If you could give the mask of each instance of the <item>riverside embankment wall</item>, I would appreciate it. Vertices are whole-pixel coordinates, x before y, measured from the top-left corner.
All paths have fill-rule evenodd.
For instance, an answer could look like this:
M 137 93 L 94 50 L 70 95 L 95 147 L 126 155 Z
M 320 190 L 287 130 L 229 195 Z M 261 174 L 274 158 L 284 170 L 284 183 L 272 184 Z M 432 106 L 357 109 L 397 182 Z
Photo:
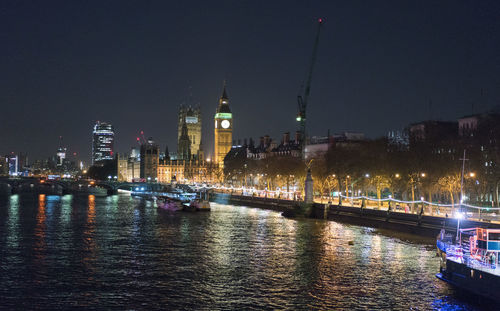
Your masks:
M 314 203 L 312 210 L 312 217 L 318 219 L 324 219 L 357 225 L 398 231 L 427 236 L 436 236 L 442 228 L 451 231 L 457 230 L 457 219 L 420 215 L 416 214 L 393 212 L 389 212 L 382 210 L 369 209 L 356 207 L 332 205 Z M 220 203 L 226 203 L 256 207 L 280 211 L 284 211 L 292 208 L 297 202 L 286 200 L 267 198 L 235 195 L 224 193 L 212 193 L 211 200 Z M 461 228 L 483 227 L 484 228 L 500 228 L 499 224 L 466 220 L 461 220 L 460 225 Z

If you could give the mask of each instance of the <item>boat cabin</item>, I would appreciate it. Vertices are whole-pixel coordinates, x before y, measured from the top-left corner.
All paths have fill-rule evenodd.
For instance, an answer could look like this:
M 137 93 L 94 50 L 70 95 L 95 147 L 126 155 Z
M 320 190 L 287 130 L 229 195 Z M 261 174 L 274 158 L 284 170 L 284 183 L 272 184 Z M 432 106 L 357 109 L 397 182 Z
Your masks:
M 494 269 L 498 264 L 498 254 L 500 251 L 500 229 L 469 228 L 471 229 L 460 229 L 460 240 L 462 243 L 462 249 L 465 251 L 469 249 L 470 257 L 479 261 L 485 264 L 490 264 Z

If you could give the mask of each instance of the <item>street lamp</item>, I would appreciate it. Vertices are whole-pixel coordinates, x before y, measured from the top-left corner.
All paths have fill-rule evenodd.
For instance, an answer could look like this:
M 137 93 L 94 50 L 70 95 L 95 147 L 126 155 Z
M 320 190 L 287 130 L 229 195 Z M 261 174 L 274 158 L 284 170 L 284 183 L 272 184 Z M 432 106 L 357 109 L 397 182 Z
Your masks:
M 354 197 L 353 185 L 362 179 L 364 177 L 361 177 L 357 179 L 351 183 L 351 194 L 352 192 L 351 201 L 351 205 L 353 205 L 353 195 Z M 365 178 L 369 178 L 371 176 L 368 173 L 364 175 Z
M 111 180 L 112 176 L 110 174 L 108 177 L 108 180 Z

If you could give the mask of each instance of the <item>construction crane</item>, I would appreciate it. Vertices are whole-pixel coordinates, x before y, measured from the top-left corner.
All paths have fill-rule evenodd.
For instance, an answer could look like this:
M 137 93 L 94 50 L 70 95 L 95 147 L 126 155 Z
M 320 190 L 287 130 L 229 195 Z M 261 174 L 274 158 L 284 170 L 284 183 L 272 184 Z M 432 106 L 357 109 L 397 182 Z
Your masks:
M 320 31 L 324 21 L 321 17 L 318 20 L 318 25 L 315 39 L 313 47 L 312 55 L 309 70 L 307 76 L 305 87 L 303 95 L 298 95 L 298 114 L 296 119 L 299 123 L 300 142 L 300 146 L 303 154 L 305 149 L 306 131 L 306 112 L 310 91 L 312 77 L 314 66 L 315 65 L 318 46 L 320 34 Z

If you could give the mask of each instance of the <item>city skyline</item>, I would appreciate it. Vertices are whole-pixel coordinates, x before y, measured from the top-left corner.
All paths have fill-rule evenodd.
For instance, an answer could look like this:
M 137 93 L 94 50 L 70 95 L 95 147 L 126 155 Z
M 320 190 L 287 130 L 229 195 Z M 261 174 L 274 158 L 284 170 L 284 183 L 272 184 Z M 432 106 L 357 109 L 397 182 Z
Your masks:
M 116 151 L 128 151 L 141 131 L 159 143 L 162 151 L 167 144 L 172 152 L 177 144 L 177 112 L 180 104 L 199 103 L 204 121 L 210 121 L 215 111 L 223 80 L 227 80 L 235 120 L 234 139 L 263 136 L 280 137 L 282 132 L 295 132 L 296 99 L 308 65 L 314 36 L 315 21 L 319 16 L 325 19 L 312 86 L 308 118 L 308 134 L 320 135 L 348 130 L 365 132 L 370 139 L 413 122 L 429 119 L 451 120 L 475 112 L 489 111 L 499 103 L 499 44 L 494 35 L 500 27 L 497 17 L 500 7 L 497 2 L 483 2 L 479 5 L 457 1 L 430 5 L 412 3 L 350 4 L 319 3 L 313 7 L 299 2 L 275 3 L 197 3 L 169 5 L 156 2 L 138 5 L 132 2 L 102 4 L 97 11 L 92 5 L 73 3 L 30 4 L 21 2 L 5 5 L 5 17 L 2 21 L 7 48 L 2 51 L 3 83 L 1 88 L 4 110 L 0 130 L 10 135 L 2 135 L 1 153 L 28 152 L 31 160 L 53 155 L 57 149 L 59 136 L 63 136 L 68 147 L 90 163 L 89 130 L 97 120 L 109 121 L 116 129 Z M 213 153 L 213 133 L 210 122 L 204 122 L 202 132 L 206 153 Z

